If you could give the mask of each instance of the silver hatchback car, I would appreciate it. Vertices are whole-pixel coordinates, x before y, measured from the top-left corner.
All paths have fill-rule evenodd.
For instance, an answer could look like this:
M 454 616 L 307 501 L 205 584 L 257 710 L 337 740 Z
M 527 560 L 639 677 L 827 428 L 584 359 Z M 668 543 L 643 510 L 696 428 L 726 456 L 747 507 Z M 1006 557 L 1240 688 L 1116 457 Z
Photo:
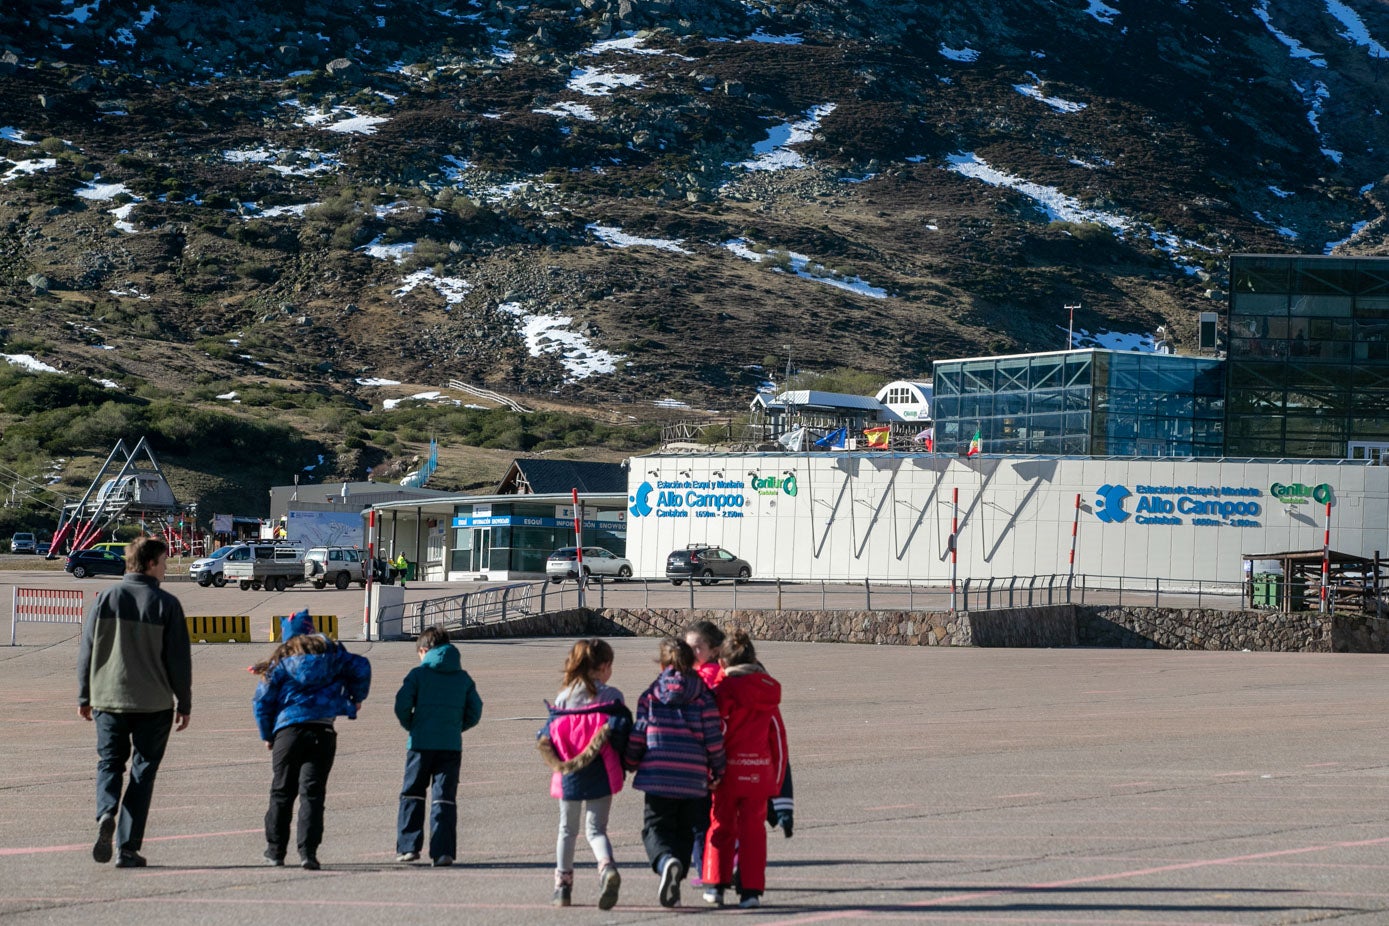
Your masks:
M 601 547 L 583 547 L 582 577 L 612 578 L 622 580 L 630 578 L 633 573 L 631 562 Z M 550 581 L 557 583 L 567 578 L 576 579 L 581 578 L 576 547 L 564 547 L 556 550 L 547 558 L 546 573 Z

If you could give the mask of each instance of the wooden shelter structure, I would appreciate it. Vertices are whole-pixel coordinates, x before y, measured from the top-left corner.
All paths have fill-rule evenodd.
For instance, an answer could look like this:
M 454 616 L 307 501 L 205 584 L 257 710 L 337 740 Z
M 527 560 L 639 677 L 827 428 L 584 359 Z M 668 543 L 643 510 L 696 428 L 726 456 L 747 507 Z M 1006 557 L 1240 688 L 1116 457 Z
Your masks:
M 1328 578 L 1328 607 L 1331 612 L 1356 612 L 1380 616 L 1386 609 L 1381 595 L 1389 590 L 1385 572 L 1389 565 L 1376 553 L 1372 558 L 1331 550 L 1319 549 L 1243 555 L 1246 580 L 1243 596 L 1245 607 L 1274 609 L 1285 613 L 1319 609 L 1324 559 Z M 1280 571 L 1254 572 L 1255 563 L 1277 562 Z

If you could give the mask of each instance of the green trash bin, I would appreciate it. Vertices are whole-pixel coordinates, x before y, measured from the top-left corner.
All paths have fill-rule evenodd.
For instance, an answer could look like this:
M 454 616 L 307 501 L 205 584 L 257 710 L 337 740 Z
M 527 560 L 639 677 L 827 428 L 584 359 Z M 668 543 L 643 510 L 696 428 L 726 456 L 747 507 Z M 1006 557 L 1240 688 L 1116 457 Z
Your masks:
M 405 579 L 407 581 L 414 581 L 416 577 L 416 571 L 417 563 L 412 561 L 407 561 L 407 565 Z

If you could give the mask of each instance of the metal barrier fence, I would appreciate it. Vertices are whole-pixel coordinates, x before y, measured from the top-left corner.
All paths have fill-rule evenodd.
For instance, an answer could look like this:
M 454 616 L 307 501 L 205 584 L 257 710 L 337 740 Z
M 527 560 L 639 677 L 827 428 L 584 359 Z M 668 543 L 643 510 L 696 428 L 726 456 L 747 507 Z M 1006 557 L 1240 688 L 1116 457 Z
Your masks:
M 728 579 L 708 585 L 687 582 L 678 587 L 663 579 L 635 579 L 619 582 L 591 579 L 582 592 L 576 583 L 540 581 L 496 585 L 461 594 L 410 603 L 405 605 L 403 631 L 415 635 L 435 623 L 452 629 L 574 609 L 582 604 L 592 608 L 656 609 L 707 609 L 937 611 L 1012 608 L 1064 603 L 1154 607 L 1237 609 L 1245 606 L 1245 584 L 1240 582 L 1080 574 L 1000 577 L 961 580 L 954 594 L 947 585 L 883 579 L 799 581 L 772 579 L 738 583 Z

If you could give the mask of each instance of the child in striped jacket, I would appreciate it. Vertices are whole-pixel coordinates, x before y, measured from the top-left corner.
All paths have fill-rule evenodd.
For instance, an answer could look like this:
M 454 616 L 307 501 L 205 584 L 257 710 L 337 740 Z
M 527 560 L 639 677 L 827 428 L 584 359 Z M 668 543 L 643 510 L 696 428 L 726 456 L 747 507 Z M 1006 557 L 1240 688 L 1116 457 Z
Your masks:
M 667 908 L 679 905 L 680 885 L 690 865 L 694 830 L 708 810 L 707 795 L 720 783 L 726 767 L 719 711 L 712 695 L 694 667 L 693 651 L 685 641 L 667 637 L 660 643 L 660 674 L 638 699 L 633 730 L 624 757 L 627 767 L 636 770 L 633 787 L 646 793 L 642 839 L 653 870 L 660 876 L 659 903 Z

